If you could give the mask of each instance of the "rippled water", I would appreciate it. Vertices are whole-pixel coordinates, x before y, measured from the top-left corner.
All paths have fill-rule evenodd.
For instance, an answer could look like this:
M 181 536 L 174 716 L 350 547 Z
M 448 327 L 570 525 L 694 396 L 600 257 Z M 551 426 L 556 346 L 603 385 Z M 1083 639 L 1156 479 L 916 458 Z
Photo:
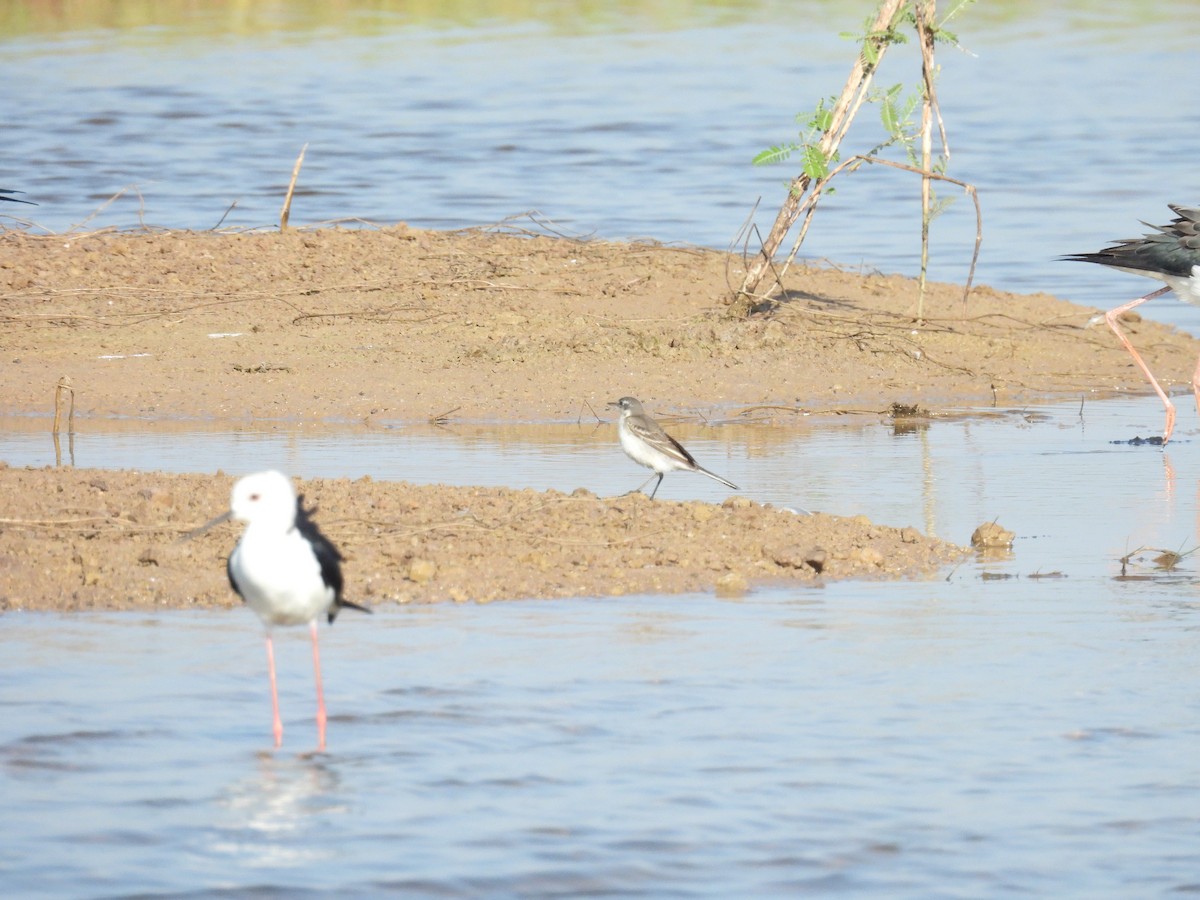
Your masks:
M 1191 462 L 1198 428 L 1188 400 L 1168 451 L 1113 443 L 1162 429 L 1161 406 L 1154 398 L 1019 410 L 898 431 L 874 415 L 786 428 L 675 429 L 700 459 L 758 500 L 912 525 L 957 542 L 994 517 L 1019 535 L 1012 557 L 969 562 L 928 583 L 757 590 L 734 602 L 706 595 L 380 609 L 323 631 L 330 752 L 316 755 L 310 659 L 302 632 L 278 636 L 285 749 L 273 753 L 259 626 L 248 611 L 54 615 L 9 612 L 0 618 L 0 862 L 5 896 L 616 896 L 1142 896 L 1200 890 L 1200 722 L 1197 573 L 1200 473 Z M 482 224 L 533 208 L 574 231 L 726 246 L 759 194 L 766 227 L 791 169 L 751 169 L 753 153 L 793 136 L 792 115 L 839 88 L 849 61 L 836 32 L 857 28 L 865 6 L 648 2 L 633 9 L 502 3 L 435 14 L 394 3 L 156 4 L 162 22 L 105 17 L 112 4 L 0 6 L 0 103 L 6 111 L 0 186 L 26 189 L 38 208 L 5 207 L 58 232 L 76 223 L 204 228 L 224 226 L 270 226 L 299 147 L 309 142 L 293 223 L 353 217 L 434 227 Z M 950 173 L 979 185 L 985 213 L 982 281 L 1110 305 L 1149 289 L 1149 283 L 1053 258 L 1138 232 L 1137 218 L 1162 221 L 1166 201 L 1196 202 L 1192 146 L 1200 109 L 1168 76 L 1192 70 L 1200 23 L 1186 2 L 1105 3 L 980 3 L 954 24 L 975 57 L 942 52 L 941 98 L 954 153 Z M 226 431 L 176 423 L 87 422 L 63 455 L 81 466 L 242 472 L 274 465 L 307 478 L 348 476 L 622 492 L 645 475 L 618 452 L 610 426 Z M 915 185 L 896 173 L 857 174 L 825 206 L 806 251 L 853 266 L 916 272 Z M 934 276 L 961 281 L 975 222 L 962 201 L 935 224 Z M 44 421 L 0 421 L 0 460 L 17 466 L 54 464 Z M 724 489 L 681 473 L 667 477 L 662 497 L 719 499 Z M 1162 302 L 1147 313 L 1200 330 L 1183 305 Z M 1152 562 L 1163 549 L 1186 554 L 1174 569 Z M 88 221 L 99 204 L 131 183 L 131 191 Z
M 968 562 L 927 583 L 757 589 L 735 601 L 709 595 L 379 608 L 373 617 L 345 615 L 322 633 L 330 752 L 315 755 L 311 662 L 302 629 L 277 639 L 285 748 L 273 753 L 260 627 L 247 610 L 75 615 L 12 613 L 0 617 L 0 796 L 0 863 L 10 895 L 290 895 L 329 891 L 348 896 L 790 896 L 804 891 L 893 897 L 1134 896 L 1200 889 L 1194 849 L 1200 836 L 1200 616 L 1195 558 L 1200 475 L 1190 463 L 1198 429 L 1189 408 L 1168 451 L 1114 443 L 1161 428 L 1161 406 L 1150 398 L 1003 412 L 898 431 L 880 420 L 824 422 L 800 429 L 680 429 L 700 459 L 743 483 L 748 496 L 920 527 L 962 542 L 977 523 L 995 518 L 1019 534 L 1012 557 Z M 625 491 L 642 475 L 619 452 L 609 426 L 599 431 L 556 427 L 299 434 L 103 432 L 77 436 L 79 464 L 129 467 L 171 445 L 234 469 L 282 464 L 310 475 L 351 475 Z M 0 460 L 44 465 L 49 438 L 5 424 Z M 676 473 L 664 482 L 664 497 L 709 497 L 708 480 Z M 1186 554 L 1173 570 L 1152 562 L 1163 548 Z M 179 453 L 155 465 L 189 468 Z
M 279 641 L 286 749 L 271 754 L 266 686 L 256 627 L 246 612 L 4 617 L 1 765 L 6 810 L 2 856 L 9 895 L 294 895 L 329 890 L 344 896 L 789 896 L 801 891 L 904 897 L 1031 895 L 1139 896 L 1200 887 L 1193 849 L 1200 833 L 1196 607 L 1189 593 L 1131 591 L 1120 597 L 1023 581 L 955 589 L 939 585 L 842 585 L 790 594 L 766 591 L 736 603 L 705 596 L 386 609 L 370 619 L 343 617 L 324 641 L 331 751 L 313 756 L 311 679 L 304 640 Z
M 30 1 L 13 3 L 0 43 L 0 101 L 6 112 L 0 186 L 23 188 L 41 207 L 5 207 L 59 232 L 76 223 L 214 228 L 275 225 L 296 154 L 309 146 L 292 215 L 294 224 L 351 218 L 439 227 L 487 224 L 534 208 L 568 231 L 726 247 L 761 196 L 758 227 L 768 228 L 795 167 L 753 168 L 748 162 L 758 151 L 798 136 L 794 117 L 840 89 L 849 67 L 851 45 L 838 34 L 859 29 L 871 6 L 823 2 L 686 3 L 658 0 L 633 7 L 540 3 L 442 7 L 396 3 L 164 4 L 105 17 L 83 5 L 57 17 Z M 1090 250 L 1139 230 L 1138 220 L 1165 221 L 1167 202 L 1197 203 L 1191 139 L 1200 124 L 1200 107 L 1168 75 L 1191 70 L 1200 24 L 1189 1 L 1102 2 L 977 4 L 951 23 L 971 55 L 942 47 L 939 93 L 952 150 L 950 174 L 979 186 L 986 230 L 979 275 L 984 283 L 1110 305 L 1149 290 L 1143 280 L 1055 260 L 1062 253 Z M 880 169 L 849 177 L 827 201 L 804 250 L 849 266 L 915 274 L 918 267 L 917 184 L 910 175 Z M 970 203 L 960 199 L 934 226 L 933 275 L 960 283 L 966 274 L 976 221 Z M 893 49 L 879 78 L 880 87 L 917 81 L 912 45 Z M 870 109 L 848 149 L 867 149 L 881 138 Z M 1148 311 L 1171 322 L 1191 314 L 1179 304 L 1162 303 Z M 133 184 L 133 189 L 89 220 L 101 203 Z

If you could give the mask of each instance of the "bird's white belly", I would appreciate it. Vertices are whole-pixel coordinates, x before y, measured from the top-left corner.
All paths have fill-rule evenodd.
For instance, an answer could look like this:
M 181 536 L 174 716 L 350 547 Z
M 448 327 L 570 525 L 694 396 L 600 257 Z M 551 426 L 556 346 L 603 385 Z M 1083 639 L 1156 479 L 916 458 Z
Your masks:
M 678 460 L 658 450 L 651 445 L 632 434 L 622 423 L 618 429 L 621 446 L 628 456 L 636 462 L 659 473 L 664 473 L 682 468 Z
M 1186 278 L 1175 276 L 1163 276 L 1163 280 L 1170 286 L 1175 294 L 1182 300 L 1191 304 L 1200 306 L 1200 266 L 1193 266 L 1190 277 Z
M 334 591 L 324 583 L 319 564 L 308 543 L 295 531 L 268 541 L 255 540 L 248 530 L 231 559 L 232 573 L 244 600 L 267 625 L 298 625 L 307 624 L 329 609 L 334 601 Z

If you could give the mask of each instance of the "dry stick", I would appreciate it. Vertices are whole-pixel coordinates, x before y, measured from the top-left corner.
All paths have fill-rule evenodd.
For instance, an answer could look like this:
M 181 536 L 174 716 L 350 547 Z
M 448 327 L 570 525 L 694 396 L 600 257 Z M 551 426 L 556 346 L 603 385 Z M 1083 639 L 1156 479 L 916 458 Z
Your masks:
M 70 404 L 68 418 L 69 452 L 72 466 L 74 462 L 74 391 L 70 377 L 64 375 L 57 382 L 55 392 L 55 415 L 52 430 L 52 440 L 55 451 L 55 466 L 61 466 L 62 462 L 60 439 L 59 435 L 61 410 L 61 399 L 64 391 L 68 392 L 70 397 Z
M 936 0 L 925 2 L 915 2 L 915 20 L 922 58 L 923 91 L 921 125 L 921 159 L 922 163 L 921 200 L 921 256 L 918 286 L 917 321 L 922 322 L 929 255 L 929 235 L 931 220 L 931 210 L 932 180 L 929 173 L 932 167 L 932 127 L 934 96 L 933 90 L 934 72 L 934 17 L 936 10 Z
M 596 420 L 597 424 L 603 424 L 604 420 L 598 415 L 590 403 L 590 402 L 584 399 L 584 404 L 592 415 Z M 577 421 L 577 425 L 582 423 L 582 410 Z
M 749 267 L 748 249 L 751 236 L 757 235 L 758 231 L 753 221 L 755 215 L 762 200 L 761 196 L 755 200 L 754 204 L 728 246 L 724 267 L 726 287 L 730 292 L 731 297 L 735 294 L 730 278 L 732 261 L 732 254 L 740 244 L 742 250 L 742 267 Z
M 801 202 L 798 194 L 789 195 L 789 200 L 796 199 L 795 209 L 771 250 L 771 257 L 764 263 L 760 261 L 754 264 L 763 268 L 770 268 L 783 291 L 782 275 L 787 270 L 804 240 L 816 211 L 817 202 L 834 175 L 845 168 L 841 166 L 813 184 L 806 174 L 793 181 L 792 186 L 802 191 L 808 187 L 808 194 Z M 865 77 L 861 84 L 861 88 L 854 97 L 848 109 L 843 112 L 844 125 L 840 126 L 840 133 L 832 150 L 828 152 L 826 158 L 830 159 L 852 122 L 867 99 L 868 89 L 874 71 L 874 67 Z M 800 231 L 784 269 L 779 272 L 775 271 L 773 257 L 787 231 L 802 211 L 805 215 Z M 766 241 L 771 242 L 779 226 L 783 214 L 782 210 Z M 878 55 L 875 66 L 876 69 L 886 46 L 885 43 L 877 49 Z M 745 297 L 750 295 L 746 289 L 744 280 L 741 294 Z M 767 253 L 767 242 L 764 242 L 762 253 Z M 850 86 L 849 82 L 843 92 L 843 97 Z M 825 144 L 823 137 L 821 146 L 823 153 Z M 804 186 L 798 187 L 802 181 Z
M 70 398 L 70 403 L 68 417 L 68 433 L 74 435 L 74 391 L 71 378 L 63 375 L 56 384 L 55 395 L 55 412 L 52 431 L 56 436 L 60 432 L 61 398 L 64 391 L 68 393 Z
M 144 196 L 138 187 L 135 184 L 134 189 L 137 194 L 139 203 L 138 212 L 138 220 L 140 227 L 144 230 L 149 230 L 149 229 L 145 221 L 145 203 Z
M 63 234 L 71 234 L 95 218 L 108 207 L 128 191 L 133 190 L 138 192 L 140 197 L 140 193 L 136 184 L 126 186 L 112 196 L 98 207 L 89 215 L 80 222 L 72 225 Z M 52 237 L 58 237 L 58 235 L 52 235 Z
M 869 86 L 889 43 L 888 35 L 906 0 L 885 0 L 865 40 L 870 43 L 875 55 L 875 63 L 868 63 L 864 53 L 860 52 L 840 96 L 830 113 L 830 125 L 821 138 L 818 148 L 827 160 L 832 158 L 849 128 L 855 114 L 864 101 Z M 744 277 L 738 293 L 739 297 L 749 297 L 755 293 L 774 255 L 778 250 L 791 227 L 805 208 L 810 208 L 816 202 L 812 195 L 804 197 L 813 180 L 806 174 L 801 174 L 790 182 L 787 196 L 760 252 Z
M 856 155 L 840 164 L 818 185 L 813 190 L 812 197 L 818 197 L 832 178 L 843 171 L 855 169 L 863 163 L 883 165 L 923 175 L 959 186 L 971 197 L 976 211 L 977 227 L 973 254 L 963 296 L 964 307 L 972 286 L 982 240 L 982 214 L 975 186 L 943 174 L 920 169 L 910 165 L 876 157 Z M 809 206 L 808 214 L 798 237 L 780 274 L 785 274 L 795 258 L 808 227 L 815 204 Z
M 280 225 L 280 231 L 285 233 L 288 229 L 288 222 L 290 215 L 290 208 L 295 187 L 307 148 L 308 142 L 302 148 L 296 160 L 281 212 Z
M 239 201 L 235 199 L 229 206 L 215 225 L 208 230 L 212 231 L 216 231 L 230 214 L 237 205 Z
M 596 232 L 568 234 L 566 229 L 558 225 L 555 221 L 540 211 L 535 209 L 506 217 L 499 222 L 479 229 L 483 231 L 508 229 L 516 233 L 535 234 L 539 233 L 516 227 L 512 224 L 521 219 L 527 218 L 542 230 L 540 233 L 548 233 L 572 241 L 585 241 L 590 240 Z M 460 231 L 478 230 L 473 228 L 467 228 Z

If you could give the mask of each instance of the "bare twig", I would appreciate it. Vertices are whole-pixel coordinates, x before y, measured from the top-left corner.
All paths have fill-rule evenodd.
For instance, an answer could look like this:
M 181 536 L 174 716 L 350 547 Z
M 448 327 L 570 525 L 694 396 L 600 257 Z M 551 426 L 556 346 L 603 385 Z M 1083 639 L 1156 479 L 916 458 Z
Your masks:
M 281 211 L 280 228 L 281 233 L 288 231 L 288 222 L 290 215 L 290 209 L 294 191 L 307 148 L 308 142 L 302 148 L 296 160 L 286 194 L 284 203 Z
M 139 221 L 144 229 L 144 199 L 137 184 L 132 184 L 123 188 L 103 203 L 84 219 L 80 222 L 72 225 L 66 230 L 65 234 L 71 234 L 94 219 L 117 200 L 129 191 L 135 192 L 139 198 Z
M 604 420 L 599 415 L 592 406 L 585 398 L 584 404 L 595 419 L 597 424 L 603 424 Z M 577 424 L 582 424 L 582 409 L 577 420 Z
M 428 422 L 435 425 L 445 425 L 450 421 L 450 417 L 462 407 L 457 406 L 447 411 L 430 416 Z
M 932 215 L 931 203 L 932 193 L 932 133 L 933 113 L 936 101 L 934 91 L 934 36 L 936 0 L 917 1 L 915 5 L 915 19 L 922 60 L 923 89 L 922 93 L 921 146 L 921 256 L 918 285 L 917 320 L 922 321 L 929 257 L 929 234 Z
M 215 225 L 209 231 L 215 231 L 220 228 L 221 225 L 237 205 L 239 201 L 235 200 L 229 205 L 224 213 Z
M 870 46 L 874 61 L 869 63 L 865 52 L 859 53 L 839 97 L 830 113 L 829 126 L 821 137 L 818 148 L 826 159 L 832 159 L 866 96 L 873 77 L 890 41 L 890 32 L 907 0 L 884 0 L 864 42 Z M 790 182 L 787 196 L 761 250 L 748 270 L 738 292 L 739 297 L 748 298 L 754 295 L 771 260 L 801 212 L 813 206 L 819 193 L 808 193 L 813 181 L 808 174 L 801 174 Z
M 55 390 L 55 414 L 52 429 L 52 441 L 55 452 L 55 466 L 61 466 L 62 460 L 60 437 L 61 401 L 64 393 L 68 394 L 70 399 L 68 418 L 68 448 L 71 465 L 74 465 L 74 391 L 70 377 L 63 375 L 57 383 Z
M 976 234 L 972 258 L 963 294 L 964 310 L 966 301 L 972 287 L 982 240 L 982 213 L 976 188 L 970 184 L 943 174 L 922 169 L 906 164 L 873 156 L 855 155 L 836 166 L 821 183 L 813 188 L 811 196 L 817 197 L 837 174 L 848 170 L 852 171 L 864 163 L 877 164 L 915 173 L 933 179 L 950 183 L 962 188 L 967 195 L 971 197 L 976 211 Z M 786 272 L 791 265 L 798 251 L 808 224 L 807 218 L 784 266 L 781 274 Z M 810 208 L 810 215 L 815 206 L 815 202 Z
M 68 434 L 74 434 L 74 405 L 75 396 L 71 377 L 63 375 L 58 381 L 55 390 L 55 412 L 52 431 L 56 436 L 60 431 L 61 403 L 64 392 L 69 395 Z

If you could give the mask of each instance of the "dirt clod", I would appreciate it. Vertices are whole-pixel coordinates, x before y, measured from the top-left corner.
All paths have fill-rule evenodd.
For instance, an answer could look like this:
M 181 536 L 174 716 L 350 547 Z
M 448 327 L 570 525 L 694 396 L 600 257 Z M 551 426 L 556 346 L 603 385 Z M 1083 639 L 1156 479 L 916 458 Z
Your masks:
M 977 548 L 984 549 L 1010 548 L 1015 540 L 1014 532 L 1007 530 L 995 522 L 988 522 L 977 527 L 971 536 L 971 545 Z

